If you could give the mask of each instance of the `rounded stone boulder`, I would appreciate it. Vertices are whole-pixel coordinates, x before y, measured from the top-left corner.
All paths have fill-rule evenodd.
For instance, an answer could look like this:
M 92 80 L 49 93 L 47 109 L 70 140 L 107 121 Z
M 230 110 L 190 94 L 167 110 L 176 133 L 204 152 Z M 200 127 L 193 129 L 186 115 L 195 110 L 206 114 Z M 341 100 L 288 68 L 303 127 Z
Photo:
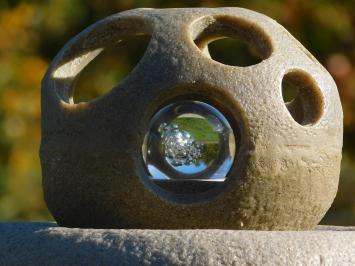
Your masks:
M 40 152 L 45 200 L 58 225 L 69 227 L 174 229 L 199 228 L 283 230 L 311 229 L 315 227 L 329 208 L 337 192 L 342 148 L 343 116 L 337 88 L 331 76 L 312 55 L 277 22 L 261 14 L 241 8 L 188 8 L 184 9 L 135 9 L 110 16 L 90 26 L 67 43 L 52 62 L 42 82 L 42 136 Z M 146 35 L 150 40 L 144 55 L 126 79 L 105 94 L 89 102 L 75 103 L 72 98 L 76 79 L 85 66 L 106 48 L 129 37 Z M 225 37 L 242 39 L 258 58 L 257 62 L 244 66 L 228 65 L 217 61 L 207 48 L 210 43 Z M 297 94 L 291 102 L 284 102 L 283 87 L 293 87 Z

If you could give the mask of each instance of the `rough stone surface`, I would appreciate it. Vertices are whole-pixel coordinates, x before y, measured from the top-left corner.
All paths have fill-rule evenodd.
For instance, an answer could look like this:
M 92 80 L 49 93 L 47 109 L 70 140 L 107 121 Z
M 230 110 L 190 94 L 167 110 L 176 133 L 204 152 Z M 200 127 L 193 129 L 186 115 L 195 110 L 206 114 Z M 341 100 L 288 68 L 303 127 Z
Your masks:
M 42 84 L 42 138 L 40 154 L 43 172 L 43 183 L 46 203 L 59 225 L 72 227 L 119 228 L 187 229 L 200 228 L 282 230 L 313 228 L 321 219 L 332 203 L 337 190 L 342 148 L 342 110 L 336 86 L 330 75 L 305 48 L 275 21 L 259 13 L 239 8 L 193 9 L 136 9 L 111 16 L 91 26 L 72 39 L 59 53 L 50 66 Z M 141 156 L 141 147 L 150 119 L 157 110 L 176 97 L 190 98 L 208 102 L 223 112 L 231 123 L 240 141 L 235 162 L 221 188 L 196 196 L 194 204 L 181 204 L 176 202 L 177 195 L 164 191 L 150 181 Z M 74 104 L 71 97 L 76 76 L 103 48 L 127 36 L 138 34 L 150 35 L 151 39 L 144 56 L 127 78 L 108 93 L 88 103 Z M 239 37 L 252 44 L 263 60 L 255 65 L 243 67 L 225 65 L 211 59 L 206 44 L 221 36 Z M 300 96 L 287 106 L 283 102 L 281 86 L 285 74 L 300 86 Z
M 355 265 L 355 227 L 320 227 L 314 231 L 253 231 L 213 230 L 146 230 L 104 229 L 78 229 L 62 228 L 50 223 L 11 223 L 9 224 L 0 224 L 0 265 L 127 265 L 209 265 L 213 266 L 226 265 Z

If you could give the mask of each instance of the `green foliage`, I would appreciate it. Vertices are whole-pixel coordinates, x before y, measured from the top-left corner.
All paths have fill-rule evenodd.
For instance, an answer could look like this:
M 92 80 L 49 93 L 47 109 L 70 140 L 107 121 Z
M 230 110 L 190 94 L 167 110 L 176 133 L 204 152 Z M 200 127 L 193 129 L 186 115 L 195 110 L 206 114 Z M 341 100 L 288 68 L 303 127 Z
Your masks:
M 212 125 L 205 119 L 204 118 L 186 117 L 180 117 L 173 120 L 172 123 L 178 125 L 180 129 L 181 129 L 188 132 L 192 135 L 195 140 L 199 141 L 203 141 L 218 142 L 219 140 L 218 134 L 214 129 Z

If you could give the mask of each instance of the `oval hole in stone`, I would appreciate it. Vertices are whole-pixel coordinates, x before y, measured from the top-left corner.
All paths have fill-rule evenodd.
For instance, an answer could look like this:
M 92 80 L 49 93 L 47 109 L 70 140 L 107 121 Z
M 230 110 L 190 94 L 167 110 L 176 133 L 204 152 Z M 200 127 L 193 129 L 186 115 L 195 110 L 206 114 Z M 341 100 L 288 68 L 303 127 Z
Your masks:
M 106 93 L 119 84 L 123 80 L 125 79 L 138 63 L 143 56 L 150 41 L 150 36 L 146 35 L 137 35 L 128 37 L 112 46 L 106 48 L 82 70 L 76 82 L 74 92 L 73 99 L 75 103 L 82 102 L 88 102 Z
M 324 105 L 323 95 L 321 91 L 314 80 L 309 74 L 305 72 L 300 70 L 288 72 L 283 78 L 282 83 L 282 94 L 284 102 L 289 112 L 294 120 L 298 123 L 304 126 L 311 125 L 317 122 L 321 117 L 323 113 Z
M 272 50 L 271 41 L 267 34 L 260 28 L 258 26 L 240 18 L 228 16 L 217 16 L 215 17 L 206 17 L 192 24 L 192 36 L 196 45 L 205 55 L 220 63 L 228 65 L 245 67 L 257 64 L 271 56 Z
M 246 42 L 238 38 L 224 38 L 211 42 L 208 46 L 208 48 L 211 58 L 221 63 L 228 65 L 237 66 L 241 66 L 243 67 L 253 65 L 260 63 L 262 59 L 252 47 L 248 46 Z

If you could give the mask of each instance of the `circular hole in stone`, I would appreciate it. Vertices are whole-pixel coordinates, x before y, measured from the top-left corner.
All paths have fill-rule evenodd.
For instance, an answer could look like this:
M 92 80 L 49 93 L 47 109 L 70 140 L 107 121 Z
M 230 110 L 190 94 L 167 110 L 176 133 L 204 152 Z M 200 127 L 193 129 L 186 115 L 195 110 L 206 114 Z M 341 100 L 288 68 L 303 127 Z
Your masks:
M 233 164 L 236 151 L 236 140 L 232 129 L 229 123 L 222 113 L 209 104 L 198 101 L 188 100 L 170 104 L 159 110 L 152 118 L 150 122 L 148 131 L 145 136 L 142 148 L 143 159 L 150 179 L 157 185 L 169 191 L 182 194 L 197 193 L 203 192 L 212 188 L 218 183 L 224 182 L 229 171 Z
M 227 65 L 238 66 L 244 67 L 257 64 L 266 59 L 271 55 L 272 51 L 271 41 L 267 34 L 259 27 L 252 23 L 240 18 L 228 16 L 217 16 L 215 17 L 205 17 L 195 22 L 191 25 L 192 37 L 195 43 L 204 54 L 214 60 Z
M 75 85 L 73 99 L 75 103 L 82 102 L 88 102 L 106 93 L 121 82 L 134 68 L 143 56 L 150 41 L 150 36 L 146 35 L 137 35 L 133 36 L 127 37 L 125 39 L 121 40 L 115 44 L 107 47 L 93 60 L 82 70 Z
M 311 76 L 307 73 L 303 71 L 299 70 L 295 70 L 288 73 L 283 77 L 282 84 L 282 94 L 284 102 L 289 112 L 294 120 L 298 123 L 305 126 L 314 124 L 320 119 L 323 113 L 324 103 L 322 93 L 316 83 Z

